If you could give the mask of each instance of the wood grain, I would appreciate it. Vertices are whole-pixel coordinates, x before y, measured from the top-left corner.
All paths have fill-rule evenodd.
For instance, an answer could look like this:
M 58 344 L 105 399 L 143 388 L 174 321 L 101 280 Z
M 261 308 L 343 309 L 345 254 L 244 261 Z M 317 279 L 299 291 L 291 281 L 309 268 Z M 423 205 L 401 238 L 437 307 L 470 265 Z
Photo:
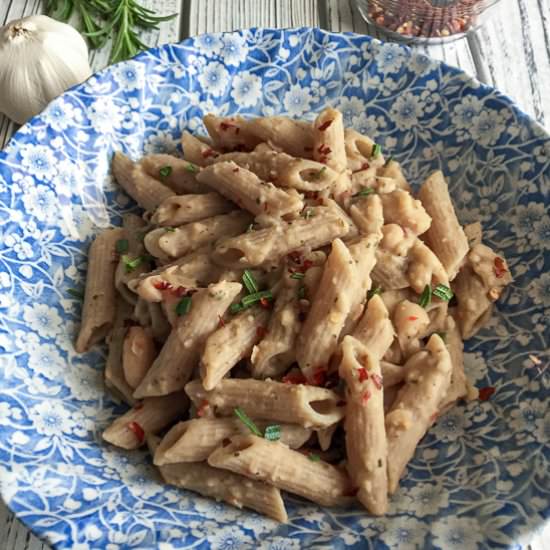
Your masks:
M 430 56 L 460 67 L 481 81 L 497 87 L 509 95 L 529 114 L 548 127 L 550 122 L 550 2 L 546 0 L 502 0 L 485 27 L 467 39 L 443 45 L 418 47 Z M 354 0 L 142 0 L 142 4 L 164 14 L 178 12 L 178 18 L 161 24 L 159 31 L 145 31 L 141 37 L 144 42 L 152 46 L 206 32 L 219 32 L 254 26 L 280 28 L 307 26 L 318 26 L 334 31 L 350 31 L 378 36 L 377 30 L 367 25 L 358 12 Z M 50 550 L 32 533 L 0 502 L 0 550 Z M 0 25 L 24 16 L 42 13 L 42 0 L 0 0 Z M 91 54 L 90 61 L 94 70 L 101 70 L 108 63 L 109 47 L 108 43 L 104 49 Z M 16 129 L 16 125 L 0 115 L 0 150 Z M 543 550 L 545 546 L 542 536 L 533 548 Z

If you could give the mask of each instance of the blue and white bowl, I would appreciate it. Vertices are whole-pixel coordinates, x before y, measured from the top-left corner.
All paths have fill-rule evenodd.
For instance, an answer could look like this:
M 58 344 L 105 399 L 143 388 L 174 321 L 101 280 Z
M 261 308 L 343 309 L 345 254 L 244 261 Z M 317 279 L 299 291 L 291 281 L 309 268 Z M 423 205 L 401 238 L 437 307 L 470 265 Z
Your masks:
M 59 98 L 17 133 L 0 157 L 0 477 L 2 497 L 19 518 L 56 548 L 86 549 L 259 548 L 277 549 L 320 548 L 432 548 L 455 549 L 525 547 L 535 533 L 542 531 L 550 513 L 549 446 L 550 234 L 550 140 L 546 132 L 498 92 L 449 67 L 403 47 L 360 36 L 305 28 L 294 30 L 255 29 L 225 34 L 209 34 L 152 50 L 103 71 Z M 118 410 L 102 388 L 103 348 L 81 356 L 72 347 L 82 305 L 68 291 L 83 288 L 88 243 L 101 228 L 120 223 L 120 215 L 135 206 L 114 184 L 109 169 L 112 152 L 119 149 L 137 159 L 143 152 L 176 151 L 181 130 L 202 131 L 202 114 L 287 115 L 310 119 L 328 103 L 342 110 L 346 124 L 370 135 L 401 162 L 409 179 L 417 185 L 434 169 L 442 169 L 448 177 L 462 223 L 481 220 L 486 242 L 507 257 L 515 281 L 500 302 L 489 326 L 467 344 L 465 358 L 469 378 L 479 387 L 495 387 L 492 399 L 458 406 L 438 421 L 421 443 L 386 517 L 373 519 L 362 510 L 323 509 L 293 498 L 287 499 L 290 521 L 285 525 L 160 484 L 145 453 L 126 454 L 102 443 L 100 434 Z

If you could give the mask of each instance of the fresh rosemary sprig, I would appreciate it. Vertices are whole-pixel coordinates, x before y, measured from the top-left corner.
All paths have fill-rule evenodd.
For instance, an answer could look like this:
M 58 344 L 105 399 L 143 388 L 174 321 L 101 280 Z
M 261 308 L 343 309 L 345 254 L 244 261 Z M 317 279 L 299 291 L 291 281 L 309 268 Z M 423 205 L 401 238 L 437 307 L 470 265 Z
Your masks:
M 74 13 L 78 14 L 83 35 L 88 39 L 92 49 L 102 48 L 111 37 L 112 43 L 109 62 L 114 63 L 127 59 L 148 48 L 138 37 L 137 28 L 158 29 L 158 24 L 173 18 L 176 14 L 165 16 L 157 16 L 154 11 L 142 6 L 135 0 L 46 0 L 46 13 L 59 20 L 67 22 Z

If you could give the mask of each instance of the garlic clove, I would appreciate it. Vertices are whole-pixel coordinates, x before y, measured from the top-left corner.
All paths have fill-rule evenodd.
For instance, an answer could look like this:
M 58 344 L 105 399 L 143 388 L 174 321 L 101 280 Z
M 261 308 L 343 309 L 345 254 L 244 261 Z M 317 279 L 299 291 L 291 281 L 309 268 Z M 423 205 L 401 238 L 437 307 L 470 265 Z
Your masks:
M 88 49 L 84 38 L 71 26 L 42 15 L 36 15 L 13 21 L 0 29 L 0 65 L 3 69 L 0 73 L 0 111 L 16 122 L 23 123 L 43 110 L 48 103 L 68 88 L 85 80 L 92 74 L 88 61 Z

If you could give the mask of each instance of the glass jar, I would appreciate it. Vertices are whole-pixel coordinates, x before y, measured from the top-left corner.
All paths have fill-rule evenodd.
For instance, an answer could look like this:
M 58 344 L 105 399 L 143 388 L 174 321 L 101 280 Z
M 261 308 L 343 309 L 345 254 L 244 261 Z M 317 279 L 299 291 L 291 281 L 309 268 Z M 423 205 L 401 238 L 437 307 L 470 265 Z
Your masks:
M 360 13 L 367 22 L 375 26 L 384 34 L 391 38 L 403 41 L 419 43 L 424 42 L 432 43 L 455 40 L 462 37 L 479 26 L 488 12 L 499 0 L 355 0 Z

